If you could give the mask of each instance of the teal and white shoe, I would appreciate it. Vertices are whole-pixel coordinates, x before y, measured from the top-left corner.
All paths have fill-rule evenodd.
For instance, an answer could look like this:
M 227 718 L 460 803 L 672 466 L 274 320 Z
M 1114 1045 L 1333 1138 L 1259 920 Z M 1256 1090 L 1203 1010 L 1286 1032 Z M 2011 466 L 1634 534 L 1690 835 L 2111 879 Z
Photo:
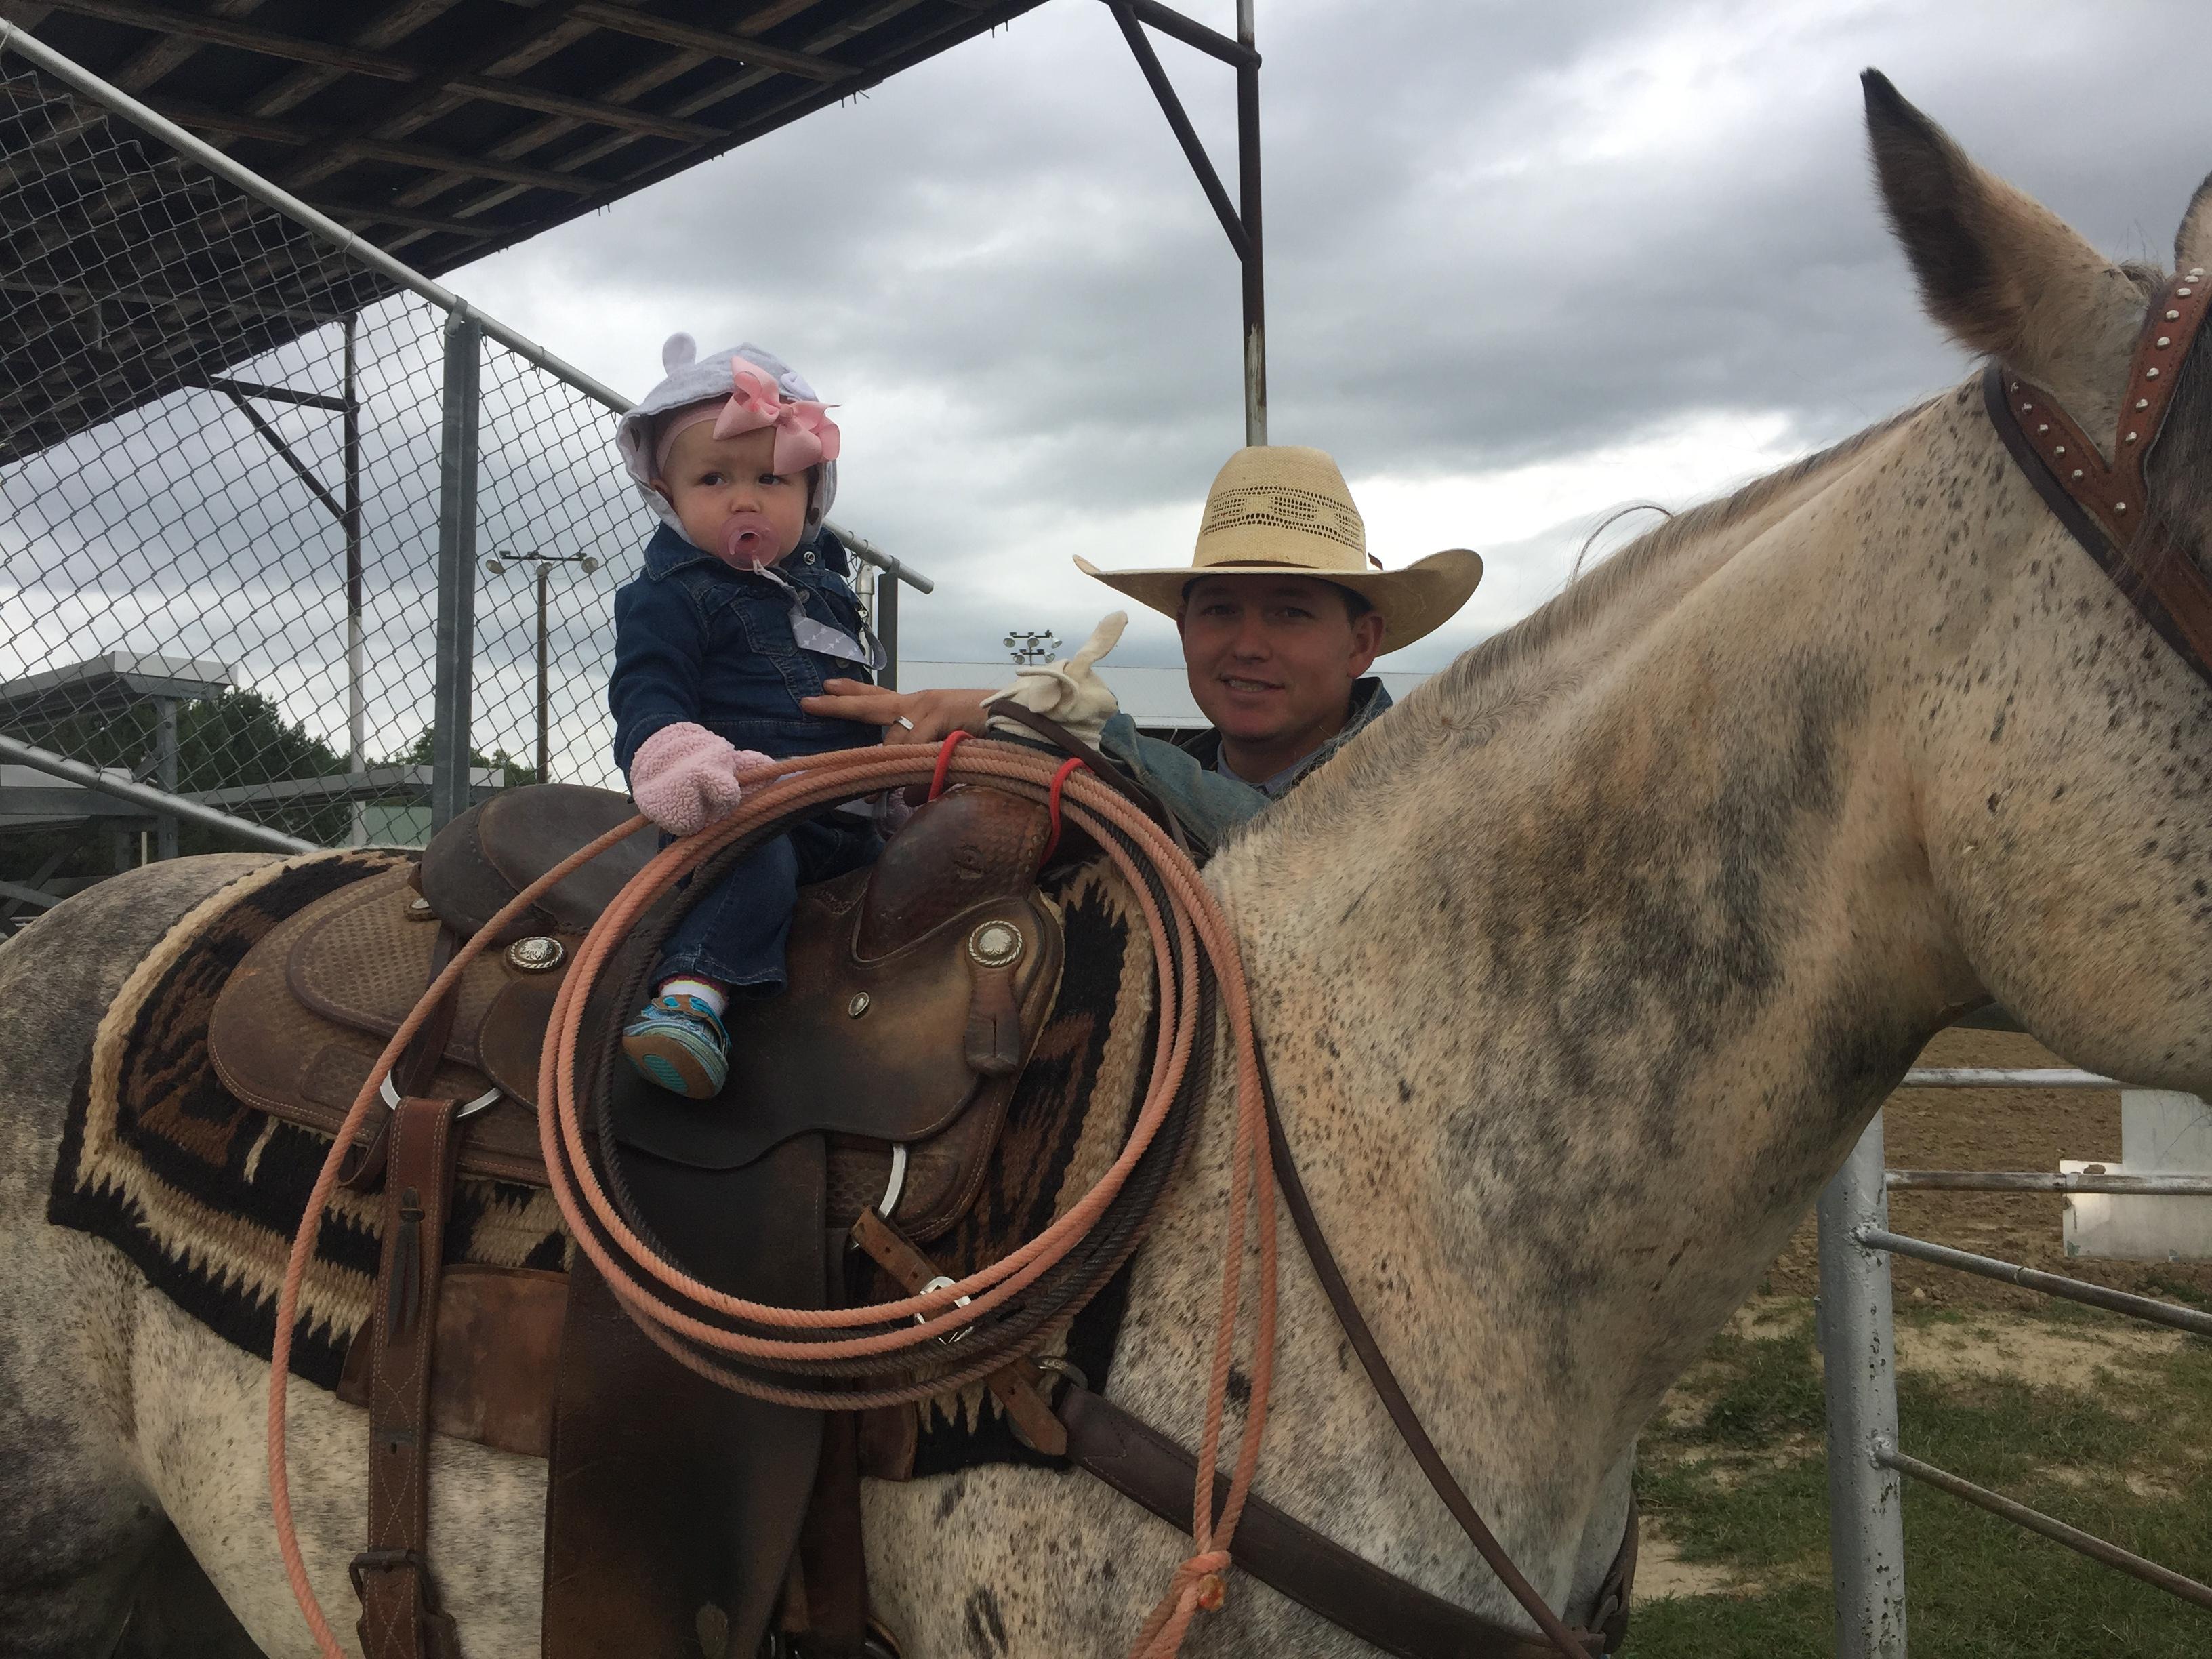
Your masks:
M 689 1099 L 707 1100 L 719 1094 L 727 1077 L 728 1036 L 720 1019 L 699 999 L 681 994 L 657 996 L 623 1032 L 622 1048 L 635 1070 L 658 1086 Z

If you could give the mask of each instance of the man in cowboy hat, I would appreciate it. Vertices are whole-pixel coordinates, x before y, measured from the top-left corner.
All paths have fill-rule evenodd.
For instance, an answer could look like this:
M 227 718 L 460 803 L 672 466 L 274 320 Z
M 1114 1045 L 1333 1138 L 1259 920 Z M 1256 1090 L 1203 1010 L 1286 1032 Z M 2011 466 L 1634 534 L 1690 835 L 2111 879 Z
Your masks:
M 1469 550 L 1447 550 L 1398 571 L 1384 571 L 1365 551 L 1364 524 L 1334 459 L 1316 448 L 1249 446 L 1231 457 L 1211 488 L 1190 566 L 1108 572 L 1077 557 L 1078 568 L 1176 621 L 1192 693 L 1212 729 L 1184 748 L 1139 735 L 1089 668 L 1111 641 L 1097 640 L 1066 666 L 1060 714 L 1080 707 L 1090 717 L 1072 721 L 1152 788 L 1207 844 L 1295 785 L 1391 704 L 1388 690 L 1366 672 L 1377 656 L 1423 638 L 1460 609 L 1480 580 L 1481 559 Z M 900 695 L 832 681 L 832 693 L 808 705 L 811 712 L 884 725 L 887 741 L 936 742 L 952 729 L 983 730 L 988 690 L 948 690 Z

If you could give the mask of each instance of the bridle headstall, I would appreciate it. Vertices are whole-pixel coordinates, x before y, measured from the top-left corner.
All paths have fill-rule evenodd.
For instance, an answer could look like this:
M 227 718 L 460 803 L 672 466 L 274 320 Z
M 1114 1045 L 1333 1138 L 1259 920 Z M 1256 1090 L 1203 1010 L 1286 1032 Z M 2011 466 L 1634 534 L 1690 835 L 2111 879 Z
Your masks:
M 2147 462 L 2163 430 L 2181 368 L 2212 307 L 2212 283 L 2200 266 L 2169 280 L 2152 302 L 2136 347 L 2109 459 L 2050 392 L 1995 362 L 1983 374 L 1984 397 L 1990 418 L 2017 465 L 2057 519 L 2141 615 L 2208 684 L 2212 684 L 2212 580 L 2172 536 L 2172 528 L 2148 501 Z

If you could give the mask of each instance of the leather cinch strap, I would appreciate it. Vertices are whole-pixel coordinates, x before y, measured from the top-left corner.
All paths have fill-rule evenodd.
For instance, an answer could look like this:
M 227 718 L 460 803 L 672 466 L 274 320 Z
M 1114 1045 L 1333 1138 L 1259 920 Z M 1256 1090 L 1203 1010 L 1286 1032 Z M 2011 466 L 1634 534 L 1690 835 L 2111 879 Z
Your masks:
M 429 1384 L 445 1227 L 456 1161 L 458 1102 L 410 1097 L 391 1115 L 383 1240 L 372 1328 L 368 1547 L 354 1558 L 349 1569 L 362 1608 L 357 1632 L 368 1659 L 460 1659 L 454 1622 L 441 1610 L 426 1563 Z

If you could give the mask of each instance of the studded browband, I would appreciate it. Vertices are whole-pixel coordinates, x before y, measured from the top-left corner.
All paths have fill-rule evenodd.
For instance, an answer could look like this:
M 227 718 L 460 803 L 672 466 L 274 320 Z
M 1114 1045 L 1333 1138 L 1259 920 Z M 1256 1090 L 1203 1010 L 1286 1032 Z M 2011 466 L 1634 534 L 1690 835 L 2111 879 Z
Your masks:
M 1984 402 L 1993 424 L 2017 465 L 2056 516 L 2140 613 L 2208 684 L 2212 684 L 2212 580 L 2147 504 L 2146 465 L 2169 410 L 2179 369 L 2212 307 L 2212 287 L 2202 268 L 2192 268 L 2168 283 L 2150 307 L 2136 347 L 2109 460 L 2051 393 L 1994 362 L 1984 374 Z

